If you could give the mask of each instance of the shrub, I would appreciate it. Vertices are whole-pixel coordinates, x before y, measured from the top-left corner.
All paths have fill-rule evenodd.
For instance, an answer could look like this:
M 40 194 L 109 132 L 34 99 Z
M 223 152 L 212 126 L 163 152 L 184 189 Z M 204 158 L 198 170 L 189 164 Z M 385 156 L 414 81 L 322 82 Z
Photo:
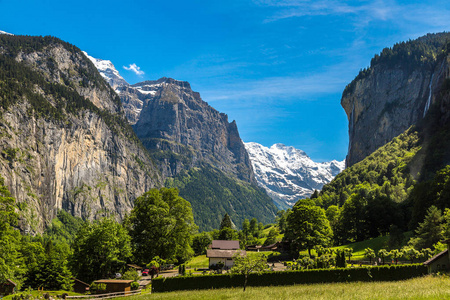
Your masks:
M 131 285 L 131 289 L 133 290 L 137 290 L 139 287 L 139 283 L 135 281 L 136 282 L 132 282 Z
M 247 286 L 277 286 L 301 284 L 341 282 L 368 281 L 386 281 L 403 280 L 427 274 L 427 267 L 421 264 L 413 264 L 415 265 L 387 266 L 389 265 L 373 267 L 351 268 L 321 269 L 294 271 L 268 272 L 264 272 L 260 274 L 249 274 Z M 243 275 L 233 275 L 226 274 L 222 275 L 205 275 L 189 277 L 176 277 L 152 280 L 152 292 L 163 292 L 181 290 L 209 289 L 241 287 L 244 280 Z

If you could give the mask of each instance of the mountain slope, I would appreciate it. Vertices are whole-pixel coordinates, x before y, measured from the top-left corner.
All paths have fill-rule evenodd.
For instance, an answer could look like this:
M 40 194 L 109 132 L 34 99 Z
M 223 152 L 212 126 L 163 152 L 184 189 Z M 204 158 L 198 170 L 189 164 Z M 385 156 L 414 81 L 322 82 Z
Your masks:
M 201 230 L 211 230 L 218 227 L 224 214 L 228 213 L 236 224 L 241 224 L 245 218 L 255 218 L 265 223 L 274 221 L 276 209 L 271 198 L 257 185 L 249 157 L 238 131 L 236 123 L 228 121 L 227 115 L 217 111 L 202 100 L 199 93 L 192 91 L 189 83 L 165 77 L 155 81 L 146 81 L 134 84 L 117 86 L 116 90 L 120 95 L 126 116 L 140 139 L 155 160 L 166 182 L 166 186 L 175 187 L 180 190 L 180 195 L 189 201 L 193 208 L 194 217 Z
M 437 88 L 440 84 L 445 67 L 444 61 L 439 59 L 443 47 L 450 38 L 450 33 L 428 34 L 416 40 L 397 44 L 390 48 L 385 48 L 380 55 L 376 55 L 371 61 L 370 68 L 362 70 L 358 76 L 345 88 L 342 96 L 341 103 L 347 114 L 349 122 L 349 147 L 347 159 L 347 166 L 351 166 L 364 158 L 381 146 L 387 143 L 413 125 L 422 120 L 435 96 Z
M 149 155 L 136 136 L 124 117 L 120 99 L 97 71 L 95 67 L 78 48 L 53 37 L 31 37 L 0 35 L 0 130 L 2 137 L 0 141 L 0 172 L 13 196 L 18 200 L 21 213 L 21 228 L 33 232 L 41 232 L 61 208 L 75 215 L 89 220 L 108 215 L 120 220 L 132 207 L 135 198 L 152 187 L 161 186 L 162 180 Z
M 309 197 L 316 190 L 320 190 L 324 184 L 328 183 L 339 173 L 344 169 L 345 161 L 335 161 L 321 163 L 317 163 L 311 160 L 303 151 L 280 144 L 276 144 L 268 148 L 256 143 L 245 143 L 246 148 L 250 156 L 259 186 L 262 186 L 280 209 L 284 209 L 292 207 L 298 199 Z

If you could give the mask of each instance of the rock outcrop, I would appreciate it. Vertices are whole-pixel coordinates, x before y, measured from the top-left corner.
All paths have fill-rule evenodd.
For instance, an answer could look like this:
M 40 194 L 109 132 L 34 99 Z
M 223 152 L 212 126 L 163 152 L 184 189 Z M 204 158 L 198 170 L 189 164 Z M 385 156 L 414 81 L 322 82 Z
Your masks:
M 76 47 L 51 37 L 14 37 L 2 35 L 0 39 L 0 76 L 5 75 L 0 94 L 1 111 L 0 130 L 2 137 L 0 141 L 0 172 L 21 210 L 21 229 L 40 233 L 61 208 L 83 219 L 94 219 L 104 216 L 111 216 L 119 220 L 132 208 L 134 199 L 151 188 L 162 185 L 162 180 L 147 151 L 140 143 L 125 118 L 119 97 L 99 74 L 89 59 Z
M 360 161 L 381 146 L 387 143 L 423 118 L 427 112 L 430 105 L 435 100 L 437 87 L 442 83 L 447 64 L 442 54 L 442 48 L 450 35 L 448 33 L 428 35 L 417 40 L 395 45 L 392 49 L 386 49 L 372 60 L 370 68 L 361 72 L 346 88 L 342 97 L 341 104 L 345 110 L 349 121 L 349 147 L 346 164 L 350 166 Z
M 132 92 L 139 97 L 142 103 L 131 108 L 131 112 L 139 112 L 138 120 L 133 127 L 137 135 L 159 162 L 163 176 L 172 177 L 176 175 L 182 170 L 186 170 L 207 163 L 224 172 L 247 182 L 256 183 L 250 160 L 238 132 L 236 121 L 230 123 L 226 114 L 220 113 L 210 106 L 200 98 L 200 94 L 191 90 L 189 83 L 168 78 L 162 78 L 156 81 L 147 81 L 125 88 L 126 94 L 121 93 L 125 108 L 129 106 Z

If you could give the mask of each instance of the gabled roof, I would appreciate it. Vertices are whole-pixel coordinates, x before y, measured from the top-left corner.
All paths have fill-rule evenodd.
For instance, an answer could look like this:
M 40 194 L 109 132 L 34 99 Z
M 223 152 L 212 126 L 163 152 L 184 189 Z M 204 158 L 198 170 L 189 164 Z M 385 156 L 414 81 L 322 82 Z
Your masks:
M 81 284 L 86 286 L 89 287 L 90 287 L 90 285 L 76 278 L 73 278 L 74 281 L 81 283 Z
M 239 245 L 239 241 L 233 240 L 213 240 L 210 248 L 212 249 L 231 250 L 237 250 L 240 248 Z
M 208 249 L 207 252 L 206 257 L 211 258 L 232 258 L 236 253 L 240 253 L 241 256 L 245 256 L 246 255 L 246 251 L 244 250 L 239 250 L 241 251 L 235 250 L 224 250 Z
M 445 250 L 434 256 L 425 262 L 424 261 L 424 265 L 428 265 L 435 261 L 436 260 L 437 260 L 447 255 L 448 255 L 448 249 Z
M 129 284 L 134 281 L 132 280 L 125 280 L 109 279 L 105 279 L 101 280 L 96 280 L 95 283 L 103 283 L 108 284 L 106 283 L 121 284 Z

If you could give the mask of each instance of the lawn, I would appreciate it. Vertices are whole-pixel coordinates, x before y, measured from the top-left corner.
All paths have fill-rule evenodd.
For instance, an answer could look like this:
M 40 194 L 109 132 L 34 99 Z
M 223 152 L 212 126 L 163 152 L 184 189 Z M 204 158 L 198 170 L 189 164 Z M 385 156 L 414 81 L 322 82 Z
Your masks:
M 209 266 L 209 259 L 205 256 L 207 255 L 199 255 L 201 256 L 196 256 L 186 263 L 186 267 L 195 269 L 196 268 L 208 268 Z
M 334 249 L 338 249 L 349 248 L 353 249 L 353 255 L 351 259 L 354 260 L 361 260 L 365 259 L 364 256 L 364 251 L 366 248 L 370 248 L 374 250 L 376 254 L 380 249 L 387 249 L 387 244 L 389 237 L 390 236 L 381 236 L 379 237 L 359 242 L 353 243 L 346 245 L 331 248 Z
M 248 287 L 245 293 L 239 288 L 195 291 L 187 291 L 163 293 L 157 293 L 126 298 L 127 300 L 166 299 L 240 299 L 271 299 L 359 299 L 450 299 L 450 281 L 449 277 L 437 276 L 439 277 L 428 276 L 409 280 L 393 282 L 367 282 L 345 283 L 321 284 L 301 285 L 277 287 Z
M 13 299 L 14 296 L 21 295 L 23 294 L 24 296 L 27 295 L 31 294 L 34 298 L 38 298 L 39 296 L 42 300 L 44 298 L 43 295 L 47 293 L 54 298 L 56 298 L 57 295 L 61 295 L 65 293 L 71 296 L 79 296 L 84 294 L 73 293 L 75 292 L 70 292 L 62 290 L 58 291 L 38 291 L 34 290 L 30 292 L 19 292 L 14 295 L 4 296 L 6 297 L 0 298 L 1 299 L 5 300 L 9 300 Z

